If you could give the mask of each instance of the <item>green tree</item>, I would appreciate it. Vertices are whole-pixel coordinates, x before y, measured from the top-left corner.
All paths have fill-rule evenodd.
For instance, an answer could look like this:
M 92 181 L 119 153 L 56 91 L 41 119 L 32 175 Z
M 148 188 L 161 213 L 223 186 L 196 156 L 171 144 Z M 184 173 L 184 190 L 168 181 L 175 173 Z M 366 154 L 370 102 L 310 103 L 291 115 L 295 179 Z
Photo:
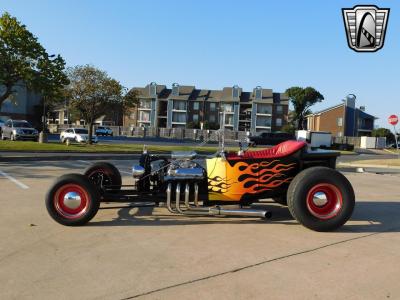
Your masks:
M 16 18 L 11 16 L 7 12 L 0 17 L 0 86 L 4 86 L 0 93 L 0 106 L 9 97 L 15 93 L 14 86 L 19 82 L 24 82 L 30 88 L 37 92 L 40 92 L 43 96 L 45 101 L 49 102 L 58 99 L 62 97 L 63 86 L 68 84 L 68 78 L 64 72 L 65 66 L 65 62 L 60 55 L 49 55 L 33 34 L 26 29 L 26 26 L 21 24 Z
M 116 107 L 122 107 L 124 99 L 123 94 L 124 88 L 116 79 L 110 78 L 106 72 L 89 65 L 79 66 L 68 69 L 68 74 L 70 82 L 67 88 L 67 93 L 70 100 L 70 107 L 77 112 L 80 118 L 84 120 L 89 126 L 89 138 L 88 142 L 92 143 L 93 124 L 95 120 L 105 114 L 111 109 L 116 109 Z
M 282 127 L 282 132 L 284 132 L 289 133 L 294 135 L 295 133 L 295 128 L 293 124 L 287 123 L 289 124 L 287 124 L 283 126 Z
M 300 130 L 304 128 L 305 116 L 311 112 L 310 107 L 316 103 L 320 102 L 324 99 L 323 95 L 318 92 L 318 91 L 311 87 L 301 88 L 303 87 L 292 87 L 287 89 L 285 93 L 287 94 L 294 109 L 293 112 L 293 121 L 295 128 Z
M 371 135 L 374 137 L 386 137 L 386 142 L 387 144 L 394 143 L 395 141 L 395 137 L 393 133 L 389 129 L 385 128 L 378 128 L 373 130 Z

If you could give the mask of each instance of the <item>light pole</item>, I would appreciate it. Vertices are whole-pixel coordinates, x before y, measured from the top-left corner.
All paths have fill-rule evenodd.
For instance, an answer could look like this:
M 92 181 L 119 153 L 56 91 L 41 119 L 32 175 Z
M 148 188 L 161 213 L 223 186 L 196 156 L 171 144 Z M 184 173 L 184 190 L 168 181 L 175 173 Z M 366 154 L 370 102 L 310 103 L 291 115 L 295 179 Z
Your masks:
M 43 125 L 42 132 L 40 132 L 39 137 L 39 143 L 47 143 L 46 124 L 46 103 L 47 95 L 46 97 L 47 90 L 46 92 L 43 88 L 42 90 L 43 102 L 43 112 L 42 119 Z M 52 58 L 56 56 L 57 55 L 53 54 L 49 56 L 48 57 L 48 58 Z

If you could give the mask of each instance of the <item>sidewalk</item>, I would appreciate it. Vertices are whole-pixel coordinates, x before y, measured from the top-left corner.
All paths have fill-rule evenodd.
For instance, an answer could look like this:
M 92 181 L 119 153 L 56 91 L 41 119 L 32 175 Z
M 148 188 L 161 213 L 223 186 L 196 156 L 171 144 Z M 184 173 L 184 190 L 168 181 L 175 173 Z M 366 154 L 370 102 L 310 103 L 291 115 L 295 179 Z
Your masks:
M 374 168 L 391 169 L 399 169 L 400 171 L 400 166 L 395 166 L 380 164 L 369 164 L 359 163 L 356 161 L 352 162 L 342 162 L 338 163 L 337 167 L 357 167 L 370 168 Z

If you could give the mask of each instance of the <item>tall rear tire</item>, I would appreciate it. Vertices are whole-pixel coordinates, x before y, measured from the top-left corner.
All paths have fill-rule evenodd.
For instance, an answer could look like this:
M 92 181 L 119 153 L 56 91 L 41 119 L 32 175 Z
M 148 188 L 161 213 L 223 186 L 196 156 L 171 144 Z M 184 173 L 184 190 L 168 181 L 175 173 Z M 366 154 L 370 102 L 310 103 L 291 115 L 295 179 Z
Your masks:
M 105 162 L 98 162 L 88 167 L 83 174 L 98 188 L 98 190 L 102 191 L 102 187 L 112 186 L 112 190 L 108 190 L 111 192 L 117 192 L 121 189 L 122 181 L 121 175 L 118 169 L 112 164 Z
M 90 221 L 96 214 L 99 208 L 100 202 L 100 194 L 90 181 L 84 176 L 80 174 L 67 174 L 58 178 L 48 192 L 45 201 L 47 210 L 51 217 L 57 222 L 63 225 L 70 226 L 78 226 L 83 225 Z
M 354 191 L 350 183 L 345 176 L 336 170 L 325 167 L 313 167 L 304 170 L 297 175 L 289 185 L 287 196 L 289 211 L 295 219 L 307 228 L 317 231 L 331 231 L 340 227 L 348 221 L 352 214 L 355 204 L 355 198 Z

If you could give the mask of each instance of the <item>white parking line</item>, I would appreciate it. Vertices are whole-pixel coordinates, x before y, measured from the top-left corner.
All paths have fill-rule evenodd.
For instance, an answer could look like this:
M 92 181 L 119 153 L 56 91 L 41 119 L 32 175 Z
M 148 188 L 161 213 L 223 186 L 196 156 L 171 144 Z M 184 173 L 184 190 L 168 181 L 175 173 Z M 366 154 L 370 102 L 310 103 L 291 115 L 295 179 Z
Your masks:
M 126 171 L 120 170 L 119 169 L 120 173 L 122 173 L 130 175 L 133 173 Z
M 0 175 L 4 176 L 5 177 L 14 183 L 18 186 L 23 189 L 29 189 L 29 187 L 16 179 L 8 174 L 0 170 Z

